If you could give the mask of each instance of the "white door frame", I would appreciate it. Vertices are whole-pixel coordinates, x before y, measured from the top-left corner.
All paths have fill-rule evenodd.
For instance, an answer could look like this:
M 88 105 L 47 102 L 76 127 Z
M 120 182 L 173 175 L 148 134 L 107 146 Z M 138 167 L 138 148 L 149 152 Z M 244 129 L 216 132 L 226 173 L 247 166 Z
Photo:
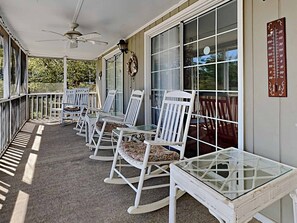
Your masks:
M 107 54 L 103 57 L 102 58 L 102 77 L 101 82 L 102 86 L 101 90 L 102 100 L 102 104 L 104 103 L 106 96 L 106 60 L 107 60 L 113 57 L 117 54 L 121 52 L 119 49 L 115 49 L 115 50 Z M 123 61 L 123 54 L 121 56 Z M 122 70 L 122 77 L 123 75 L 123 68 Z
M 149 30 L 144 33 L 144 85 L 145 95 L 144 99 L 145 109 L 145 123 L 150 125 L 151 121 L 151 59 L 150 55 L 151 49 L 151 38 L 177 25 L 181 22 L 198 16 L 203 13 L 230 1 L 231 0 L 200 0 L 166 20 L 158 25 Z M 243 114 L 243 0 L 237 0 L 237 11 L 238 33 L 238 99 L 238 148 L 242 150 L 244 145 L 243 128 L 244 123 Z

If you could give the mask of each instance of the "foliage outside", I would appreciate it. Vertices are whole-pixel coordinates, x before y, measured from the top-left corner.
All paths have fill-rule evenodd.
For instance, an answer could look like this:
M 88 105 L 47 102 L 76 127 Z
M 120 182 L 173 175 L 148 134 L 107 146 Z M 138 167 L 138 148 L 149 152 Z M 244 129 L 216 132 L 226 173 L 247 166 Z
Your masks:
M 41 58 L 29 58 L 28 69 L 28 87 L 30 93 L 36 93 L 59 92 L 63 92 L 63 74 L 64 70 L 63 65 L 63 59 Z M 67 60 L 67 88 L 89 87 L 91 91 L 96 91 L 95 85 L 96 69 L 96 65 L 95 61 L 85 61 Z

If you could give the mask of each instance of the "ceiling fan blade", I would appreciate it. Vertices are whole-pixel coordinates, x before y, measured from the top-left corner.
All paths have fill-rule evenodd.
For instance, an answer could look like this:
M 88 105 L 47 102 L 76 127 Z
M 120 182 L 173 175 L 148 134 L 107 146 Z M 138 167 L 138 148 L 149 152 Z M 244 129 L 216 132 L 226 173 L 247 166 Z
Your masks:
M 64 36 L 64 35 L 60 33 L 54 31 L 48 30 L 42 30 L 43 32 L 47 32 L 51 33 L 61 36 L 65 37 Z
M 93 44 L 104 45 L 108 45 L 108 42 L 96 40 L 90 39 L 77 39 L 77 41 L 85 43 L 88 42 Z
M 58 41 L 67 41 L 67 39 L 49 39 L 47 40 L 38 40 L 35 42 L 45 42 Z
M 87 40 L 86 41 L 93 44 L 104 45 L 108 45 L 108 42 L 96 40 L 89 39 Z
M 92 32 L 90 33 L 84 34 L 81 36 L 77 37 L 77 40 L 85 40 L 92 39 L 96 38 L 101 37 L 101 34 L 97 32 Z

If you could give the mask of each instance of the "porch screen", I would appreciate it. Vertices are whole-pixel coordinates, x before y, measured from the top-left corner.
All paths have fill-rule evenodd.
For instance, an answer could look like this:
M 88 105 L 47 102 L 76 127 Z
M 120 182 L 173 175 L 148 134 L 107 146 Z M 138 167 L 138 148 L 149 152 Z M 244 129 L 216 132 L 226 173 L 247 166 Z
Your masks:
M 4 67 L 4 39 L 2 35 L 0 35 L 0 98 L 3 98 L 3 83 Z
M 12 41 L 11 48 L 10 67 L 10 95 L 13 96 L 18 94 L 18 87 L 20 80 L 20 64 L 19 51 L 19 47 L 13 42 Z

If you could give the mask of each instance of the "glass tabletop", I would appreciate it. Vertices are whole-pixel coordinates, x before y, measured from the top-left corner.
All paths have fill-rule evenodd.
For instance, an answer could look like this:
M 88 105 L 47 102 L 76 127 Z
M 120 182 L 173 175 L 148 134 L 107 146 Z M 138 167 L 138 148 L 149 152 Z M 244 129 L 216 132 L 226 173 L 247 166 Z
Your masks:
M 150 124 L 146 125 L 142 125 L 131 127 L 129 128 L 131 129 L 143 131 L 149 131 L 153 132 L 156 131 L 157 127 L 157 126 L 153 124 Z M 114 134 L 119 135 L 120 133 L 121 132 L 117 129 L 114 129 L 113 132 Z M 132 135 L 136 133 L 130 133 L 128 134 L 132 134 Z
M 88 118 L 96 118 L 97 117 L 96 113 L 89 113 L 87 114 Z
M 153 124 L 148 124 L 150 125 L 142 125 L 131 127 L 131 129 L 139 130 L 144 131 L 155 131 L 157 128 L 157 126 Z
M 188 173 L 229 199 L 233 200 L 265 184 L 294 169 L 294 168 L 256 155 L 233 148 L 229 148 L 205 155 L 178 162 L 176 166 Z

